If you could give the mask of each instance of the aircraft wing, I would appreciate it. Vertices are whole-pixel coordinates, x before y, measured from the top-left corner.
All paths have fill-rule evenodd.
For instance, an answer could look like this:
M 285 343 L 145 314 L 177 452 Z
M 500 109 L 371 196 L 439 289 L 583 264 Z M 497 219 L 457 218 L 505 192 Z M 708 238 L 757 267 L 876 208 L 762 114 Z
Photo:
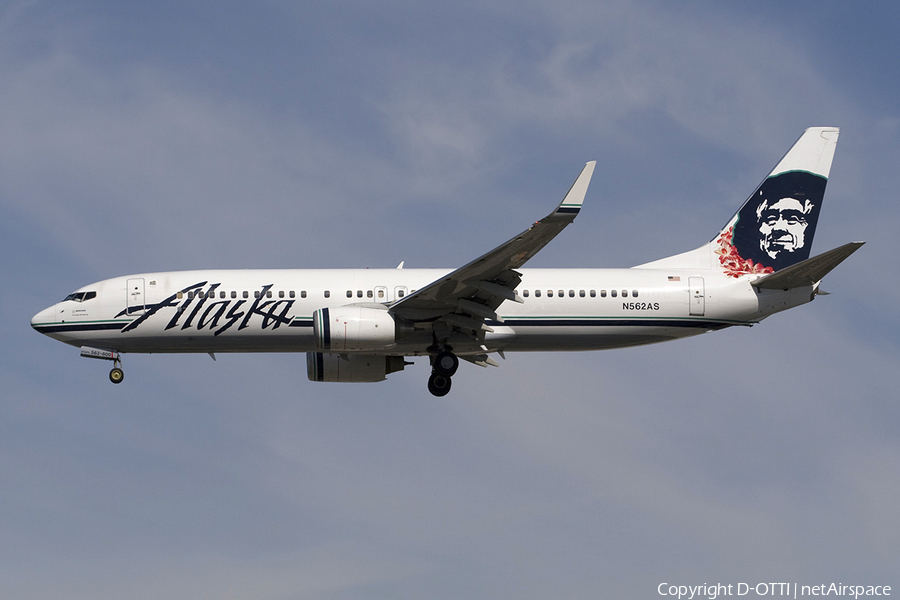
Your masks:
M 451 326 L 475 332 L 492 331 L 483 319 L 500 320 L 495 311 L 504 300 L 523 302 L 515 291 L 522 278 L 516 271 L 575 219 L 581 208 L 596 162 L 587 163 L 565 197 L 552 213 L 533 224 L 530 228 L 496 248 L 391 305 L 389 311 L 404 319 L 415 321 L 428 321 L 441 320 Z

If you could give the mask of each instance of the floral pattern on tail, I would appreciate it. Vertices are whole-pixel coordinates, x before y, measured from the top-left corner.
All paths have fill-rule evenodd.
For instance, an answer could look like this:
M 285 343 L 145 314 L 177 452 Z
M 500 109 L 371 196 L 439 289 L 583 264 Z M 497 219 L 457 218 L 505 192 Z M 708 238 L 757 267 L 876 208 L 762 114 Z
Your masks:
M 720 264 L 727 275 L 731 277 L 738 278 L 743 275 L 754 274 L 766 274 L 773 273 L 775 269 L 763 265 L 759 263 L 754 263 L 753 259 L 742 259 L 732 241 L 734 226 L 734 221 L 717 238 L 718 247 L 714 252 L 718 256 Z

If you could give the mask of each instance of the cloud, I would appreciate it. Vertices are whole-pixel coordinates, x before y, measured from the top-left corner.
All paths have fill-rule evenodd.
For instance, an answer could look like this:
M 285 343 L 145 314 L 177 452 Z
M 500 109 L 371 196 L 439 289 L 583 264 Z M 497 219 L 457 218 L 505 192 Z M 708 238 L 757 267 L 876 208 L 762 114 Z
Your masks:
M 886 578 L 897 541 L 893 367 L 898 359 L 890 242 L 898 218 L 891 177 L 897 137 L 896 102 L 885 98 L 883 115 L 831 70 L 871 58 L 861 37 L 859 53 L 823 47 L 816 36 L 765 10 L 574 2 L 492 5 L 260 5 L 251 13 L 187 5 L 177 14 L 105 6 L 13 3 L 0 20 L 0 196 L 4 283 L 0 305 L 7 351 L 0 362 L 4 539 L 2 590 L 14 597 L 497 597 L 537 598 L 651 595 L 662 578 Z M 463 366 L 447 399 L 427 395 L 425 360 L 375 386 L 308 383 L 300 355 L 126 356 L 126 383 L 109 386 L 104 365 L 30 331 L 27 318 L 77 285 L 126 272 L 203 267 L 395 266 L 452 267 L 472 259 L 550 211 L 585 160 L 599 158 L 596 178 L 580 219 L 535 259 L 535 266 L 626 266 L 695 247 L 708 241 L 804 127 L 832 123 L 844 127 L 815 248 L 818 252 L 859 237 L 872 240 L 824 281 L 831 295 L 759 324 L 674 343 L 620 351 L 509 355 L 498 370 Z

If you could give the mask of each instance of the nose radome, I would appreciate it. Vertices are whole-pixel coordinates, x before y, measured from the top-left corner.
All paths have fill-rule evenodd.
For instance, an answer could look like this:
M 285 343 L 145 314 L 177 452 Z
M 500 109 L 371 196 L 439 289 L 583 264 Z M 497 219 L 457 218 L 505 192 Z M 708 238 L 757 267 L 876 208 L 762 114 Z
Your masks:
M 37 330 L 42 326 L 53 322 L 55 317 L 55 306 L 51 306 L 41 311 L 32 317 L 31 322 L 32 327 Z

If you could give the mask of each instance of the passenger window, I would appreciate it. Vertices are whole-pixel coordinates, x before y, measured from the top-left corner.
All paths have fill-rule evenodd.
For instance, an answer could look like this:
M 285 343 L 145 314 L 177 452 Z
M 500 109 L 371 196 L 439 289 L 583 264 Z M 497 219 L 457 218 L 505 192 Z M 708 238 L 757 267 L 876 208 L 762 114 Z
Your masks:
M 304 289 L 302 292 L 301 290 L 301 298 L 305 298 L 304 299 L 307 297 L 307 293 Z
M 189 291 L 188 294 L 188 300 L 192 300 L 194 297 L 194 293 L 193 291 Z
M 595 298 L 596 296 L 596 290 L 592 290 L 594 289 L 590 290 L 590 296 L 591 298 Z
M 384 299 L 385 294 L 384 290 L 378 290 L 378 299 L 380 300 Z
M 176 298 L 179 300 L 183 299 L 184 294 L 182 293 L 184 292 L 179 291 L 178 293 L 177 291 Z
M 357 296 L 358 298 L 362 298 L 363 296 L 363 291 L 361 290 L 357 290 Z
M 246 299 L 249 297 L 248 291 L 244 291 L 242 292 L 242 296 L 245 300 Z
M 626 290 L 622 290 L 622 297 L 628 297 L 628 291 Z
M 633 290 L 632 293 L 632 297 L 638 298 L 638 292 L 637 290 Z
M 575 296 L 575 291 L 573 290 L 569 290 L 569 296 L 570 298 L 574 298 Z M 582 297 L 584 294 L 582 290 L 582 292 Z
M 371 290 L 367 290 L 366 293 L 367 298 L 373 298 L 373 291 Z
M 266 297 L 268 298 L 272 298 L 273 294 L 272 294 L 271 290 L 270 290 L 266 292 Z
M 282 291 L 279 291 L 279 298 L 283 298 L 285 297 L 285 293 L 282 289 Z
M 347 290 L 346 295 L 347 298 L 352 298 L 352 290 Z
M 331 291 L 327 290 L 325 291 L 324 292 L 324 297 L 326 298 L 330 298 L 330 292 Z
M 404 292 L 401 288 L 401 290 L 398 290 L 398 296 L 399 298 L 403 298 L 404 296 Z
M 553 292 L 552 290 L 548 290 L 547 293 L 547 297 L 553 297 Z
M 523 297 L 529 297 L 529 291 L 527 290 L 523 290 Z
M 230 293 L 232 299 L 238 298 L 237 297 L 237 293 L 236 291 L 232 291 L 231 294 Z
M 541 290 L 535 290 L 535 297 L 541 297 Z
M 617 298 L 617 291 L 615 290 L 611 290 L 611 297 L 615 298 L 616 296 Z
M 564 290 L 559 290 L 558 292 L 558 296 L 560 297 L 564 297 Z
M 607 296 L 607 291 L 605 290 L 601 290 L 600 294 L 602 298 L 608 297 Z
M 226 299 L 226 292 L 222 291 L 220 293 L 220 298 L 224 299 L 225 297 Z
M 579 297 L 584 298 L 586 294 L 585 295 L 585 290 L 579 290 Z

